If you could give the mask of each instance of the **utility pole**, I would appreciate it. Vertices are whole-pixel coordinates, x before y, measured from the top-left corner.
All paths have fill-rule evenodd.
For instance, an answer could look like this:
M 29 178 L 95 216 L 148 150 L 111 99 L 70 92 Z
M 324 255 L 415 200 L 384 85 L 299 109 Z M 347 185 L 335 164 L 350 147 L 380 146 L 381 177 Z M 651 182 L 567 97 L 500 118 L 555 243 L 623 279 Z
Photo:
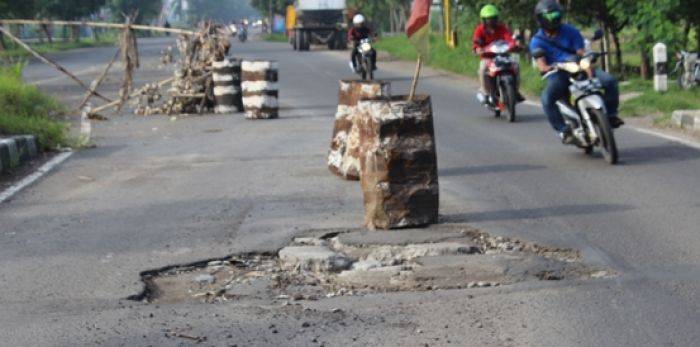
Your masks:
M 270 34 L 274 33 L 273 32 L 274 21 L 273 10 L 273 0 L 268 0 L 268 29 Z

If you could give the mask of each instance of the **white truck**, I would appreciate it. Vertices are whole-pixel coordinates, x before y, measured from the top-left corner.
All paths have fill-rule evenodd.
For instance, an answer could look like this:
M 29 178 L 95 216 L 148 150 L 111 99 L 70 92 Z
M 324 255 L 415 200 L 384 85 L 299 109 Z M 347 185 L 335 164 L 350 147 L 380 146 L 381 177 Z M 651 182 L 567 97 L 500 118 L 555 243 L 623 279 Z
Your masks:
M 347 48 L 347 33 L 348 25 L 347 21 L 346 0 L 296 0 L 293 6 L 289 6 L 287 16 L 290 42 L 295 50 L 304 51 L 309 50 L 311 44 L 325 45 L 332 50 L 343 50 Z

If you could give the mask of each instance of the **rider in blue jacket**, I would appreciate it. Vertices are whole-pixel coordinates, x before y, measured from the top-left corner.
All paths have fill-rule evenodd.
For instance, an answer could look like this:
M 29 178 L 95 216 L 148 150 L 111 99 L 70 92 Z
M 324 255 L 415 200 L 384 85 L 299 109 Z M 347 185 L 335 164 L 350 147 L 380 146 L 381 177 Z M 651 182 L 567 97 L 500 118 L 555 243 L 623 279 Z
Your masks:
M 564 13 L 562 8 L 556 0 L 540 0 L 535 9 L 535 14 L 541 28 L 532 39 L 530 45 L 530 51 L 543 50 L 546 54 L 537 60 L 538 69 L 544 74 L 552 70 L 552 65 L 561 62 L 575 61 L 585 54 L 585 43 L 580 31 L 571 25 L 562 23 Z M 568 95 L 569 77 L 567 73 L 561 71 L 548 77 L 546 86 L 541 97 L 544 110 L 552 127 L 556 130 L 564 143 L 569 144 L 573 143 L 572 129 L 565 123 L 563 117 L 555 103 Z M 600 81 L 605 91 L 604 99 L 610 120 L 610 124 L 616 129 L 625 123 L 618 117 L 619 99 L 619 93 L 618 82 L 614 77 L 600 69 L 592 71 Z

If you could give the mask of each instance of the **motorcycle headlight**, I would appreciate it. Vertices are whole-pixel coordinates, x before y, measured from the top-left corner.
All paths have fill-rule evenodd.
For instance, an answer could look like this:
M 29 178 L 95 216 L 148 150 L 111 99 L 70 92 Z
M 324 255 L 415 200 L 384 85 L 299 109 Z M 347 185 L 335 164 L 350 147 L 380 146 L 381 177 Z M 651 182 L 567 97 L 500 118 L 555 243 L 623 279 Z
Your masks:
M 364 53 L 368 53 L 370 52 L 372 48 L 371 44 L 367 43 L 364 43 L 360 45 L 360 50 Z
M 590 58 L 583 58 L 580 62 L 580 66 L 582 70 L 587 70 L 591 67 L 592 63 Z

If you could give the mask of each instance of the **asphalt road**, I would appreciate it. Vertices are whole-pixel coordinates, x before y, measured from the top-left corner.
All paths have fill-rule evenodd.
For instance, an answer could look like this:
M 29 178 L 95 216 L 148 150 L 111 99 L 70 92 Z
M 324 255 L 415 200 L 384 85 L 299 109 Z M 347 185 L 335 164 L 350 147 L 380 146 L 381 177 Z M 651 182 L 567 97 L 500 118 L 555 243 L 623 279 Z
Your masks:
M 610 279 L 528 283 L 496 288 L 384 294 L 329 299 L 282 307 L 252 300 L 209 305 L 148 305 L 124 299 L 141 291 L 140 271 L 250 251 L 278 250 L 299 233 L 311 229 L 359 227 L 363 217 L 361 192 L 357 183 L 340 181 L 329 173 L 325 165 L 337 99 L 338 79 L 353 78 L 347 66 L 347 53 L 321 51 L 295 53 L 286 44 L 253 42 L 233 45 L 236 55 L 280 60 L 282 119 L 251 123 L 240 115 L 167 118 L 163 116 L 139 117 L 127 114 L 94 124 L 97 148 L 80 151 L 59 169 L 0 208 L 0 345 L 190 345 L 191 339 L 166 337 L 171 330 L 208 339 L 203 345 L 530 345 L 565 346 L 572 345 L 697 346 L 700 342 L 700 181 L 700 151 L 626 128 L 617 133 L 622 164 L 612 167 L 599 158 L 588 158 L 574 148 L 560 146 L 538 107 L 522 106 L 520 122 L 512 125 L 492 118 L 474 101 L 475 82 L 428 69 L 418 89 L 433 98 L 439 161 L 443 223 L 474 225 L 495 234 L 582 250 L 587 262 L 615 268 L 619 275 Z M 57 54 L 53 57 L 89 82 L 113 54 L 114 48 L 95 48 Z M 31 63 L 25 77 L 72 106 L 83 96 L 81 90 L 43 65 Z M 143 66 L 136 84 L 170 75 L 157 68 L 158 53 L 167 39 L 142 40 Z M 378 78 L 390 80 L 395 95 L 407 91 L 413 65 L 399 62 L 381 62 Z M 107 86 L 113 93 L 120 82 L 114 73 Z

